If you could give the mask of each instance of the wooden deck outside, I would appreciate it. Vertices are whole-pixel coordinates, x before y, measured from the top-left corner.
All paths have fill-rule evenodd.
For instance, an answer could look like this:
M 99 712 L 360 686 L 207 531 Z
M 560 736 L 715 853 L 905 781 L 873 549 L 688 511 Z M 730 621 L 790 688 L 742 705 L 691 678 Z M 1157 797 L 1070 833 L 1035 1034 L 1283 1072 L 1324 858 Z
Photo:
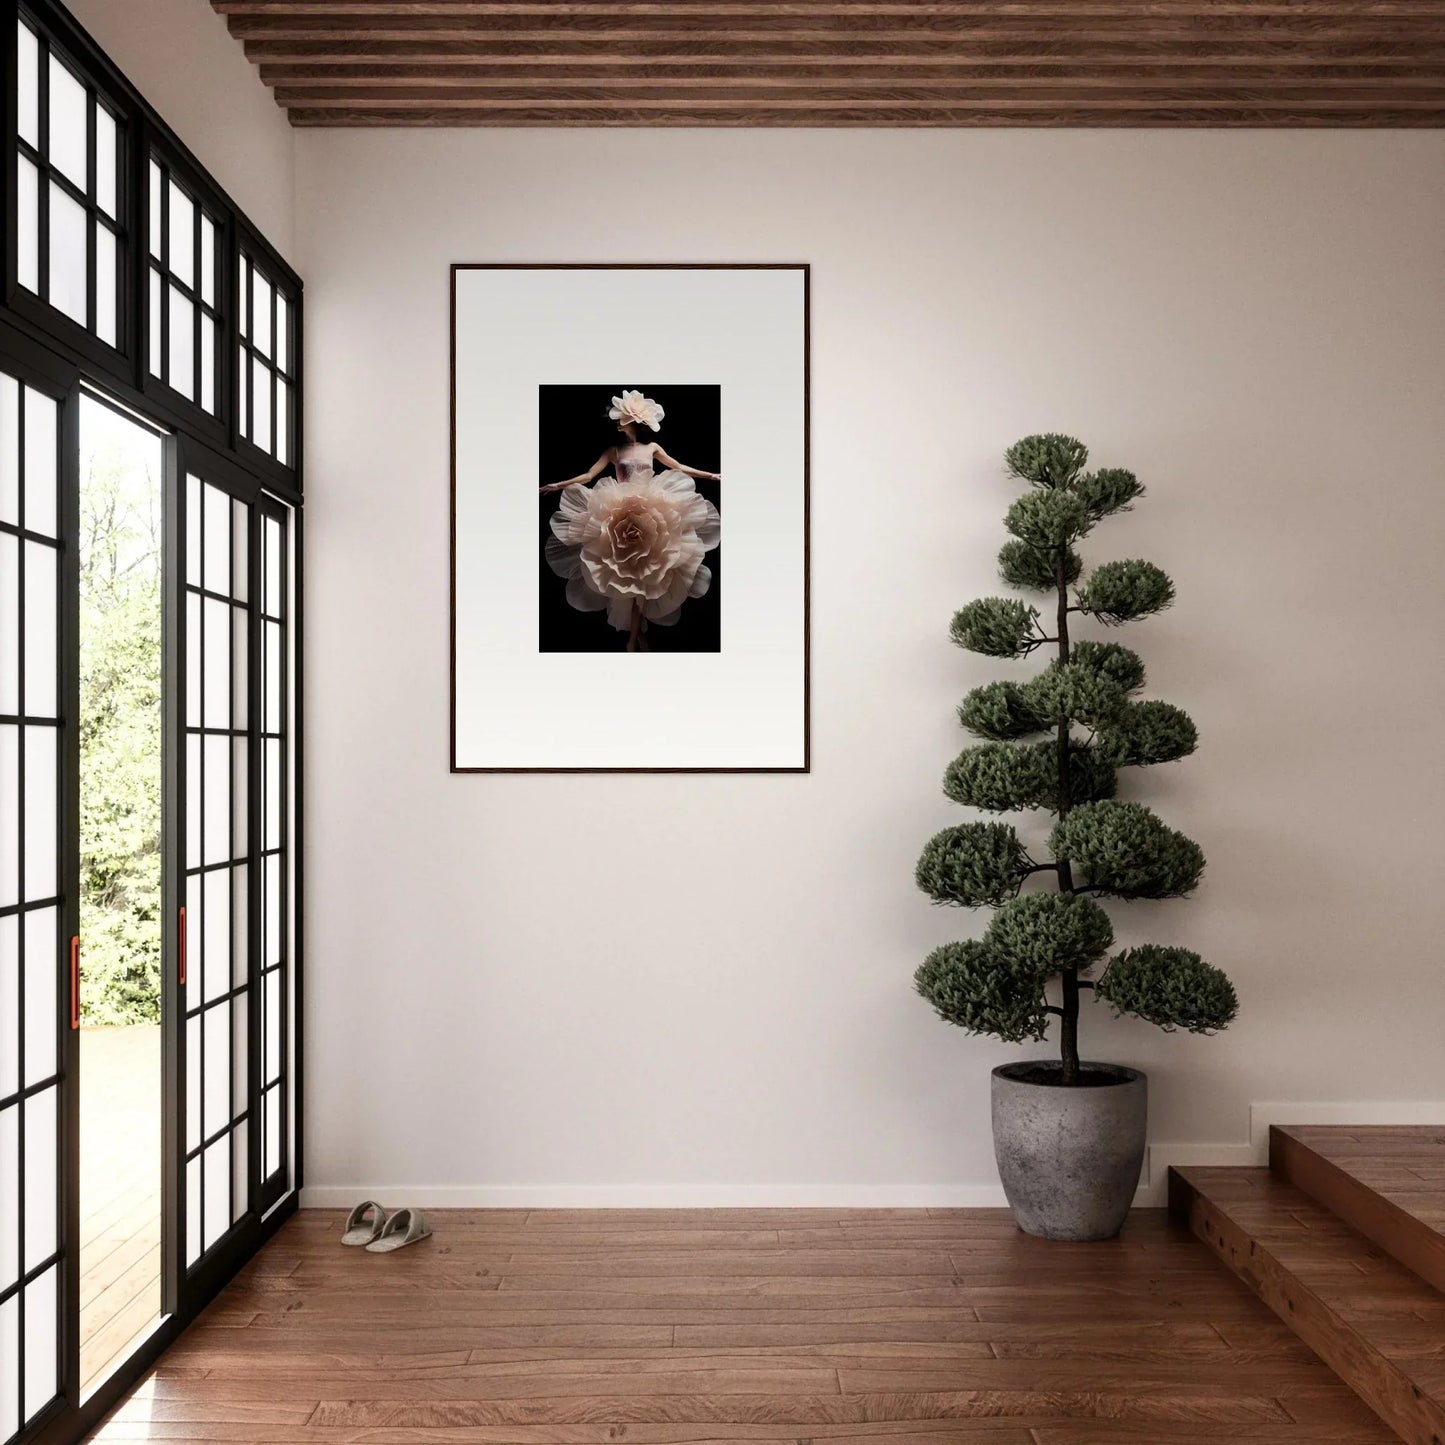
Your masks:
M 1003 1211 L 854 1210 L 536 1211 L 433 1211 L 434 1238 L 389 1256 L 340 1247 L 341 1214 L 307 1210 L 291 1220 L 99 1430 L 101 1442 L 174 1440 L 306 1445 L 358 1440 L 456 1445 L 707 1445 L 727 1441 L 889 1445 L 1323 1445 L 1388 1445 L 1394 1437 L 1266 1306 L 1161 1211 L 1136 1211 L 1119 1242 L 1074 1247 L 1022 1237 Z
M 160 1305 L 161 1182 L 160 1029 L 155 1025 L 85 1028 L 81 1043 L 81 1194 L 80 1311 L 82 1392 L 87 1392 L 127 1355 L 133 1339 L 158 1320 Z

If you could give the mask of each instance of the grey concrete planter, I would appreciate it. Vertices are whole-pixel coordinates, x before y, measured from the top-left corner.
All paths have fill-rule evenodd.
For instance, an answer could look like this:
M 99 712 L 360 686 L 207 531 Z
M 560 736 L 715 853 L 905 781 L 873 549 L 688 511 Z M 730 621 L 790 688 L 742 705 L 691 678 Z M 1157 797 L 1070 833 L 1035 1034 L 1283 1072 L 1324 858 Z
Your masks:
M 1148 1083 L 1144 1073 L 1116 1065 L 1083 1063 L 1084 1072 L 1113 1076 L 1115 1083 L 1073 1087 L 1028 1081 L 1026 1074 L 1040 1067 L 1040 1060 L 999 1066 L 992 1072 L 992 1119 L 996 1158 L 1005 1192 L 1019 1227 L 1026 1233 L 1050 1239 L 1081 1241 L 1112 1239 L 1123 1224 L 1139 1182 L 1146 1140 Z

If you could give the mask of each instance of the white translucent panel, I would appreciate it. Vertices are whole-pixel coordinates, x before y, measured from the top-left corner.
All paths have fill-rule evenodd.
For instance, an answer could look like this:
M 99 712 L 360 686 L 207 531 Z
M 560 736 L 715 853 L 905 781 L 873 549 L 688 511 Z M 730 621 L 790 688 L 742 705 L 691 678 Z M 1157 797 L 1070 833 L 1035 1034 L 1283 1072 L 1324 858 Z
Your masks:
M 238 426 L 241 436 L 249 438 L 250 434 L 249 414 L 248 357 L 244 347 L 237 347 L 237 392 Z
M 149 269 L 149 327 L 147 364 L 151 375 L 164 379 L 162 298 L 163 282 L 158 272 Z
M 214 320 L 203 312 L 200 322 L 201 329 L 200 354 L 200 387 L 199 402 L 203 409 L 212 414 L 217 412 L 215 380 L 216 376 L 217 335 Z
M 25 1287 L 21 1295 L 25 1349 L 22 1414 L 28 1424 L 55 1399 L 58 1387 L 59 1293 L 60 1270 L 56 1264 Z M 27 1157 L 30 1151 L 27 1136 Z
M 31 726 L 24 729 L 24 776 L 22 781 L 25 807 L 24 872 L 22 883 L 25 898 L 32 901 L 54 897 L 58 893 L 56 865 L 57 765 L 57 730 L 53 727 Z
M 268 622 L 264 624 L 265 660 L 265 685 L 264 732 L 279 733 L 282 729 L 282 682 L 283 646 L 282 629 L 280 623 Z
M 187 286 L 194 286 L 195 274 L 195 208 L 190 197 L 172 179 L 168 187 L 169 217 L 169 244 L 168 267 L 172 275 Z
M 0 532 L 0 714 L 14 715 L 19 712 L 20 659 L 19 654 L 19 542 L 12 534 Z
M 57 183 L 51 181 L 49 189 L 49 276 L 47 301 L 82 326 L 88 325 L 87 262 L 87 219 L 85 209 L 70 197 Z
M 19 1090 L 19 1030 L 14 1023 L 19 1017 L 20 933 L 19 915 L 0 916 L 0 1022 L 0 1075 L 0 1098 L 6 1098 Z M 6 1228 L 6 1213 L 0 1208 L 0 1236 Z M 0 1273 L 0 1290 L 4 1290 L 7 1280 Z
M 186 491 L 186 583 L 191 586 L 201 586 L 202 551 L 201 547 L 202 501 L 203 482 L 195 475 L 188 473 Z
M 190 786 L 193 791 L 203 791 L 204 835 L 202 862 L 207 865 L 230 861 L 231 820 L 230 816 L 231 756 L 231 739 L 226 736 L 207 735 L 204 740 L 204 779 L 190 778 Z
M 204 585 L 206 589 L 224 595 L 230 595 L 230 578 L 232 511 L 231 499 L 226 493 L 210 484 L 203 487 L 204 503 Z
M 19 728 L 12 724 L 0 724 L 0 907 L 12 906 L 19 901 L 19 807 L 20 789 L 19 766 Z
M 218 869 L 204 875 L 204 957 L 205 999 L 210 1000 L 228 991 L 231 983 L 231 928 L 230 872 L 226 869 Z
M 265 858 L 264 934 L 263 967 L 269 967 L 281 961 L 281 860 L 279 854 Z
M 57 1110 L 58 1086 L 53 1085 L 23 1101 L 24 1119 L 24 1243 L 23 1268 L 29 1273 L 55 1252 L 57 1245 Z
M 56 503 L 58 404 L 50 397 L 28 386 L 24 391 L 25 436 L 23 461 L 25 525 L 28 530 L 50 537 L 57 536 Z
M 233 727 L 239 730 L 247 727 L 249 680 L 249 658 L 247 645 L 249 614 L 244 608 L 232 607 L 233 633 L 232 662 L 232 705 Z
M 264 1118 L 263 1131 L 264 1144 L 263 1177 L 270 1178 L 281 1168 L 280 1112 L 281 1090 L 278 1084 L 264 1095 L 263 1114 Z
M 248 832 L 249 799 L 247 790 L 249 767 L 249 742 L 245 737 L 235 739 L 233 743 L 233 811 L 232 858 L 242 858 L 246 856 L 249 842 Z
M 57 550 L 45 543 L 27 541 L 24 545 L 24 632 L 25 644 L 24 687 L 24 707 L 27 717 L 56 717 L 57 697 Z
M 204 639 L 203 713 L 205 727 L 210 728 L 228 728 L 230 720 L 231 646 L 231 607 L 229 603 L 207 596 L 203 601 L 205 626 Z
M 149 164 L 148 175 L 149 225 L 149 252 L 157 261 L 161 260 L 163 251 L 162 244 L 163 231 L 162 222 L 162 200 L 164 192 L 165 179 L 159 166 L 153 159 Z
M 39 294 L 39 179 L 37 170 L 30 162 L 22 157 L 17 162 L 17 279 L 19 284 L 35 294 Z
M 269 616 L 278 617 L 282 615 L 281 582 L 281 525 L 273 519 L 267 518 L 264 523 L 265 558 L 264 610 Z
M 269 452 L 272 446 L 270 373 L 260 357 L 253 357 L 251 362 L 252 374 L 252 391 L 251 396 L 252 418 L 251 439 L 261 450 Z
M 17 1294 L 0 1305 L 0 1439 L 8 1440 L 18 1433 L 20 1425 L 19 1333 L 20 1313 L 20 1300 Z M 0 1172 L 0 1182 L 5 1178 Z
M 51 185 L 51 285 L 45 299 L 83 327 L 90 325 L 85 292 L 85 226 L 85 207 L 70 198 L 52 180 Z
M 204 1153 L 205 1200 L 204 1211 L 204 1242 L 207 1249 L 211 1248 L 229 1228 L 231 1220 L 231 1143 L 228 1135 L 217 1140 Z
M 216 229 L 214 223 L 203 212 L 201 218 L 201 240 L 199 290 L 202 300 L 208 305 L 215 305 L 216 279 Z
M 186 868 L 193 869 L 201 865 L 202 825 L 201 801 L 203 797 L 202 740 L 199 734 L 192 732 L 186 736 Z
M 39 147 L 38 99 L 39 87 L 39 49 L 37 36 L 25 23 L 19 23 L 17 29 L 17 107 L 19 136 L 33 147 Z M 6 1438 L 6 1432 L 0 1431 L 0 1438 Z
M 288 385 L 278 379 L 276 386 L 275 445 L 275 457 L 284 465 L 291 465 L 289 433 L 290 398 Z
M 252 343 L 254 348 L 266 357 L 270 357 L 272 350 L 272 287 L 265 275 L 258 270 L 253 270 Z
M 290 333 L 292 317 L 292 307 L 278 289 L 276 293 L 277 311 L 275 347 L 277 367 L 282 371 L 289 373 L 291 369 L 290 358 Z
M 247 258 L 243 255 L 238 257 L 238 326 L 241 338 L 249 337 L 249 289 L 250 267 Z
M 194 1264 L 201 1256 L 202 1221 L 201 1156 L 188 1161 L 186 1168 L 186 1262 L 188 1266 Z
M 233 501 L 233 531 L 235 558 L 232 595 L 239 601 L 248 601 L 249 576 L 248 571 L 250 514 L 248 507 L 240 501 Z
M 279 1079 L 285 1059 L 282 1050 L 282 975 L 280 971 L 271 971 L 264 976 L 263 1000 L 264 1057 L 263 1085 L 272 1083 Z
M 249 1138 L 248 1121 L 241 1119 L 231 1134 L 232 1158 L 232 1221 L 236 1222 L 244 1215 L 248 1207 L 249 1181 Z M 238 1045 L 238 1055 L 242 1061 L 240 1066 L 244 1071 L 244 1048 Z M 238 1099 L 244 1099 L 244 1087 L 238 1093 Z
M 205 1042 L 203 1088 L 203 1137 L 209 1138 L 232 1121 L 230 1105 L 232 1024 L 230 1003 L 222 1002 L 206 1010 L 202 1017 Z
M 16 379 L 0 372 L 0 521 L 19 524 L 20 484 L 19 442 L 20 438 L 20 385 Z
M 65 175 L 83 192 L 88 190 L 87 163 L 88 158 L 87 125 L 89 99 L 86 89 L 57 57 L 51 55 L 49 69 L 49 116 L 48 157 L 51 163 Z
M 26 1087 L 31 1087 L 57 1074 L 57 1037 L 60 1014 L 58 990 L 58 913 L 54 906 L 25 913 L 22 917 L 22 972 L 24 988 L 24 1082 Z
M 196 396 L 194 314 L 193 303 L 173 284 L 169 289 L 169 315 L 167 329 L 169 341 L 168 367 L 165 379 L 173 388 L 188 399 L 194 400 Z
M 264 746 L 265 785 L 263 815 L 263 847 L 268 851 L 280 848 L 282 844 L 282 798 L 283 764 L 282 745 L 279 739 L 267 739 Z
M 0 1111 L 0 1291 L 8 1289 L 19 1276 L 19 1247 L 18 1230 L 20 1201 L 19 1190 L 19 1103 L 14 1103 Z
M 186 597 L 186 726 L 194 728 L 200 727 L 202 723 L 201 701 L 203 684 L 202 651 L 203 636 L 201 622 L 202 599 L 197 593 L 188 591 Z
M 105 107 L 97 103 L 95 108 L 96 168 L 96 201 L 106 215 L 115 218 L 117 213 L 116 207 L 118 164 L 118 123 Z
M 117 247 L 115 235 L 104 226 L 92 222 L 95 234 L 96 298 L 95 332 L 100 339 L 109 345 L 115 346 L 117 337 Z
M 202 994 L 202 971 L 203 965 L 202 932 L 204 916 L 202 874 L 190 874 L 186 880 L 186 916 L 185 920 L 186 980 L 184 1007 L 188 1015 L 200 1007 Z
M 240 988 L 246 984 L 249 971 L 249 870 L 247 865 L 241 864 L 232 869 L 232 988 Z
M 204 1062 L 201 1044 L 202 1017 L 198 1014 L 186 1019 L 186 1152 L 190 1153 L 198 1147 L 201 1139 L 202 1103 L 201 1079 Z

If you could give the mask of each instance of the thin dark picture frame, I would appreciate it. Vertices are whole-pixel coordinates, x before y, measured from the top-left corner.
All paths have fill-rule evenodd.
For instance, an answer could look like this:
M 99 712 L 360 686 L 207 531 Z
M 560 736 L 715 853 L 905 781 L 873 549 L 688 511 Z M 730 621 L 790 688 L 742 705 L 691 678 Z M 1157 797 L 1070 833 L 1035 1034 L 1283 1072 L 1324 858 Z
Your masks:
M 449 269 L 449 763 L 451 774 L 807 774 L 811 772 L 811 264 L 804 262 L 628 262 L 604 263 L 545 262 L 453 262 Z M 459 766 L 457 758 L 457 277 L 464 271 L 552 271 L 794 271 L 802 274 L 803 371 L 802 376 L 803 630 L 803 667 L 802 690 L 803 758 L 799 765 L 742 767 L 722 766 Z

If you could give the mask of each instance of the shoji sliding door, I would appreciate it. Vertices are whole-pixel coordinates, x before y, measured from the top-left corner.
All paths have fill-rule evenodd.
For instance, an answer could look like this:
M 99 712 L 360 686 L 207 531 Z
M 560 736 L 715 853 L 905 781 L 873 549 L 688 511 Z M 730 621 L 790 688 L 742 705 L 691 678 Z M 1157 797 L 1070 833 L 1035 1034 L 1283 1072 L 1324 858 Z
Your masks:
M 74 584 L 64 539 L 73 535 L 73 496 L 63 462 L 70 400 L 14 373 L 0 354 L 0 1441 L 54 1408 L 67 1387 L 67 1322 L 75 1283 L 72 1212 L 74 1181 L 70 1158 L 77 999 L 74 987 L 75 877 L 74 832 L 68 821 L 74 796 L 74 726 L 66 691 L 74 633 Z

